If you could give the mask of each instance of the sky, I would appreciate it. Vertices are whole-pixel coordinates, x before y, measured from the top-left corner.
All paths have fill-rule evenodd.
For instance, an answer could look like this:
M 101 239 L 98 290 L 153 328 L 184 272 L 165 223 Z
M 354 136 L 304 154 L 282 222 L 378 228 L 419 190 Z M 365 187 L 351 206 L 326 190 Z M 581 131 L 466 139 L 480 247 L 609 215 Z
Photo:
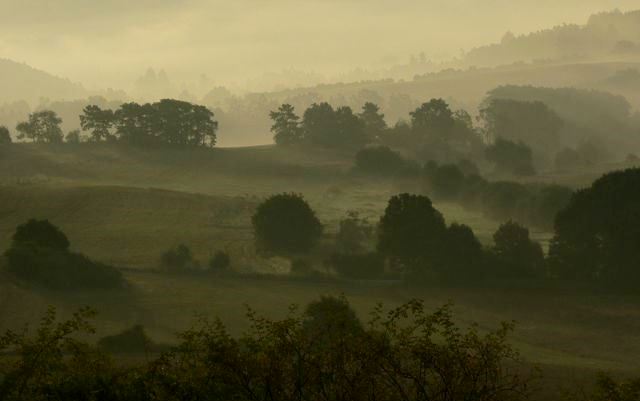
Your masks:
M 224 0 L 0 0 L 0 57 L 15 60 L 92 87 L 125 88 L 150 67 L 166 70 L 169 76 L 180 80 L 205 74 L 213 82 L 219 84 L 246 82 L 265 73 L 290 69 L 332 75 L 358 68 L 379 68 L 408 61 L 410 55 L 422 52 L 434 59 L 456 56 L 463 50 L 497 41 L 508 31 L 521 34 L 565 23 L 585 23 L 590 14 L 617 8 L 624 11 L 640 7 L 637 0 Z

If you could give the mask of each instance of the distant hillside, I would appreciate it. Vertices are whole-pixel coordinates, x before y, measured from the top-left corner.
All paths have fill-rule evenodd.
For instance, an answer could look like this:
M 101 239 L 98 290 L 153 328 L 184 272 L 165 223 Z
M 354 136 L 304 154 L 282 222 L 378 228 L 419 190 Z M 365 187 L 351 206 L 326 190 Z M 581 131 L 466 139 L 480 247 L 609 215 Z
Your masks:
M 615 59 L 639 60 L 640 56 L 640 10 L 624 13 L 617 11 L 597 14 L 590 17 L 586 25 L 564 25 L 528 34 L 517 36 L 509 32 L 505 35 L 500 43 L 479 47 L 468 52 L 462 60 L 465 65 L 492 66 L 517 62 L 528 62 L 538 60 L 565 60 L 569 61 Z
M 74 83 L 66 79 L 59 78 L 40 70 L 35 69 L 25 64 L 5 59 L 0 59 L 0 97 L 0 103 L 11 102 L 23 100 L 33 104 L 37 102 L 42 98 L 57 99 L 72 99 L 87 96 L 87 92 L 80 84 Z

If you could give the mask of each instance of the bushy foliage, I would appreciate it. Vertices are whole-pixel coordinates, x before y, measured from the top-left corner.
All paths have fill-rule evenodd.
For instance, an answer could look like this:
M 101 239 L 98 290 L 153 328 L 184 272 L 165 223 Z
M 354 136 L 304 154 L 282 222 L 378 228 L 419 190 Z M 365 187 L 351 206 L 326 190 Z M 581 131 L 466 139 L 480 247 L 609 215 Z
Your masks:
M 209 269 L 214 272 L 226 271 L 230 268 L 231 264 L 231 260 L 230 256 L 227 252 L 223 251 L 216 251 L 215 253 L 209 262 Z
M 259 205 L 252 219 L 256 244 L 260 250 L 277 254 L 286 254 L 309 251 L 322 235 L 323 228 L 315 213 L 301 195 L 290 193 L 284 193 L 271 196 Z
M 370 147 L 366 147 L 357 152 L 355 159 L 355 169 L 359 172 L 380 176 L 393 176 L 399 173 L 407 163 L 403 157 L 398 153 L 386 146 L 372 146 Z
M 379 223 L 377 248 L 379 252 L 389 258 L 393 264 L 399 264 L 402 269 L 413 272 L 431 267 L 436 263 L 446 228 L 443 216 L 433 206 L 429 197 L 404 193 L 391 198 Z
M 25 140 L 31 140 L 32 142 L 43 143 L 62 143 L 63 139 L 63 134 L 60 125 L 62 121 L 55 112 L 48 110 L 44 110 L 29 114 L 28 121 L 21 122 L 16 126 L 16 130 L 18 133 L 18 139 Z
M 168 250 L 161 255 L 161 266 L 169 271 L 178 272 L 192 270 L 198 267 L 198 263 L 194 258 L 191 250 L 188 246 L 181 244 Z
M 463 224 L 453 223 L 447 228 L 440 252 L 442 257 L 436 269 L 441 280 L 449 284 L 458 285 L 473 285 L 486 276 L 487 272 L 485 253 L 484 249 L 471 228 Z
M 485 153 L 486 159 L 494 164 L 497 172 L 506 173 L 521 176 L 530 176 L 535 174 L 535 170 L 533 166 L 533 156 L 531 148 L 521 141 L 515 142 L 499 137 L 495 141 L 495 142 L 486 148 Z
M 365 218 L 361 218 L 359 214 L 355 211 L 350 211 L 345 218 L 342 219 L 339 224 L 339 229 L 336 235 L 336 240 L 335 244 L 338 252 L 343 253 L 351 254 L 363 252 L 366 248 L 374 230 L 370 223 Z
M 544 253 L 540 244 L 530 239 L 529 230 L 525 227 L 511 221 L 508 221 L 500 226 L 493 236 L 494 244 L 492 251 L 499 266 L 495 266 L 502 275 L 513 277 L 538 277 L 543 275 L 544 257 Z
M 355 115 L 350 107 L 344 106 L 335 109 L 329 104 L 324 102 L 319 104 L 313 103 L 305 112 L 302 121 L 301 126 L 304 131 L 304 138 L 314 145 L 337 148 L 352 147 L 360 147 L 368 143 L 371 139 L 366 136 L 365 125 L 359 117 Z
M 53 289 L 104 288 L 112 288 L 121 286 L 123 282 L 122 274 L 113 267 L 91 260 L 82 254 L 70 252 L 69 248 L 70 244 L 65 234 L 47 220 L 32 220 L 17 227 L 11 246 L 5 253 L 7 261 L 7 270 L 17 277 Z
M 123 104 L 115 111 L 102 109 L 96 105 L 86 106 L 80 118 L 82 130 L 90 131 L 92 140 L 97 141 L 103 141 L 116 140 L 137 145 L 165 144 L 177 146 L 215 146 L 217 137 L 218 122 L 214 120 L 214 114 L 206 107 L 172 99 L 164 99 L 155 103 L 140 104 L 133 102 Z
M 640 270 L 637 262 L 640 258 L 640 169 L 635 168 L 606 174 L 594 182 L 590 188 L 578 191 L 572 196 L 568 205 L 558 213 L 555 223 L 555 235 L 550 248 L 550 264 L 555 274 L 561 277 L 587 279 L 623 286 L 632 286 L 640 277 Z

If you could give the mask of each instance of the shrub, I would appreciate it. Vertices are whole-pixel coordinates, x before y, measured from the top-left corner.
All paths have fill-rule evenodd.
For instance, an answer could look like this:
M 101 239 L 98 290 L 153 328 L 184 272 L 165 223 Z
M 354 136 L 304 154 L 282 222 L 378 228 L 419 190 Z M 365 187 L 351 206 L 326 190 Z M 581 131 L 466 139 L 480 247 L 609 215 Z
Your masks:
M 54 289 L 99 288 L 111 288 L 121 286 L 124 282 L 121 274 L 115 267 L 92 261 L 82 254 L 69 252 L 70 244 L 65 234 L 58 228 L 46 220 L 36 220 L 32 219 L 16 228 L 11 247 L 5 253 L 8 271 L 22 279 Z
M 178 272 L 193 269 L 197 267 L 197 262 L 193 257 L 191 250 L 185 244 L 181 244 L 176 247 L 169 250 L 162 254 L 161 259 L 161 266 L 168 270 Z
M 373 233 L 373 228 L 366 219 L 360 218 L 359 214 L 354 211 L 350 211 L 345 218 L 340 221 L 335 244 L 338 252 L 345 253 L 358 253 L 364 250 Z
M 224 271 L 230 268 L 231 263 L 231 259 L 228 253 L 223 251 L 217 251 L 211 259 L 209 263 L 209 267 L 211 271 Z
M 260 204 L 252 218 L 252 221 L 257 248 L 260 250 L 277 254 L 286 254 L 309 251 L 315 244 L 321 236 L 323 228 L 315 213 L 301 195 L 285 193 L 272 196 Z
M 296 274 L 304 275 L 308 274 L 313 270 L 311 265 L 308 260 L 301 258 L 295 258 L 291 263 L 291 273 Z
M 382 176 L 390 176 L 398 174 L 403 168 L 406 163 L 404 159 L 399 153 L 395 152 L 386 146 L 371 146 L 358 151 L 355 157 L 355 167 L 357 171 L 364 173 Z
M 544 254 L 540 244 L 530 239 L 529 233 L 528 229 L 512 221 L 508 221 L 500 226 L 493 236 L 495 245 L 493 251 L 502 273 L 507 276 L 516 277 L 527 277 L 540 276 L 544 265 Z

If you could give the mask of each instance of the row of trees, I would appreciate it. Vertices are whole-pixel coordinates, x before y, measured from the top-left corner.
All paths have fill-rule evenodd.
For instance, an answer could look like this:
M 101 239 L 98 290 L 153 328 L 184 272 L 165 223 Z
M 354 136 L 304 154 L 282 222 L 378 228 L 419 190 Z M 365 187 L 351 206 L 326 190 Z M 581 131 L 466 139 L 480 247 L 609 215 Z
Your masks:
M 338 271 L 355 277 L 370 278 L 384 274 L 385 264 L 391 269 L 417 279 L 436 276 L 443 280 L 455 283 L 472 283 L 484 277 L 533 277 L 591 281 L 617 286 L 634 285 L 640 278 L 637 262 L 640 258 L 640 191 L 640 168 L 606 174 L 589 188 L 572 194 L 551 187 L 541 193 L 550 192 L 539 203 L 541 208 L 560 210 L 555 217 L 555 235 L 547 258 L 545 258 L 541 245 L 531 240 L 528 229 L 512 221 L 502 224 L 494 235 L 494 247 L 483 248 L 470 227 L 460 224 L 448 225 L 427 196 L 403 194 L 391 198 L 385 211 L 376 227 L 371 227 L 354 214 L 341 221 L 336 253 L 328 260 Z M 286 255 L 309 252 L 322 236 L 323 226 L 307 202 L 298 194 L 282 194 L 272 196 L 259 206 L 252 220 L 258 247 L 263 251 Z M 362 245 L 374 232 L 376 237 L 373 251 Z M 508 190 L 504 202 L 509 202 Z
M 84 108 L 80 120 L 81 129 L 89 133 L 89 140 L 94 142 L 107 141 L 118 141 L 138 145 L 161 144 L 184 146 L 203 146 L 212 147 L 216 144 L 218 124 L 214 119 L 214 114 L 206 107 L 172 99 L 164 99 L 155 103 L 139 104 L 134 102 L 122 104 L 117 110 L 103 109 L 96 105 L 91 105 Z M 61 126 L 62 120 L 54 111 L 44 110 L 30 114 L 27 121 L 21 122 L 17 125 L 18 139 L 39 143 L 78 143 L 83 139 L 80 130 L 74 130 L 64 135 Z M 0 127 L 0 143 L 11 143 L 11 137 L 6 127 Z

